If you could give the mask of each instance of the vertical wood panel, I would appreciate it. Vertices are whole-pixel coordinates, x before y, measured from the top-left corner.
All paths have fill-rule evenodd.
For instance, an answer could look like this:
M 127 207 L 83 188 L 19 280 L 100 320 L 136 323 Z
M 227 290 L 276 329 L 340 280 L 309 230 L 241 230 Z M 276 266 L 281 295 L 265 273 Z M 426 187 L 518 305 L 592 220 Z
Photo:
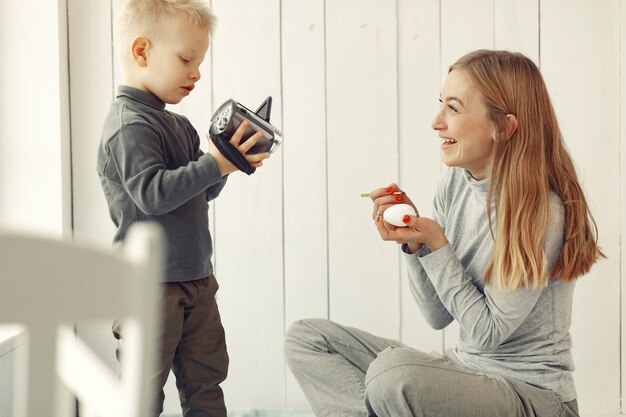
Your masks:
M 2 21 L 0 28 L 0 47 L 2 64 L 0 64 L 0 154 L 0 226 L 4 227 L 24 229 L 62 237 L 67 210 L 64 192 L 69 183 L 64 183 L 66 173 L 62 163 L 66 163 L 67 147 L 67 92 L 61 90 L 62 85 L 66 86 L 67 67 L 65 62 L 66 52 L 64 1 L 35 0 L 27 5 L 21 2 L 4 0 L 0 4 L 0 14 Z
M 71 238 L 73 234 L 73 219 L 72 196 L 73 190 L 72 186 L 71 125 L 70 88 L 69 45 L 69 33 L 68 0 L 58 0 L 58 6 L 57 13 L 59 25 L 59 32 L 58 37 L 60 41 L 59 54 L 59 88 L 60 122 L 59 130 L 60 136 L 60 158 L 59 158 L 61 173 L 61 214 L 62 236 L 65 238 Z
M 478 0 L 471 2 L 460 0 L 449 0 L 441 2 L 441 62 L 442 84 L 447 74 L 449 66 L 468 52 L 478 49 L 492 49 L 495 43 L 494 36 L 494 0 Z M 444 348 L 448 349 L 457 345 L 460 328 L 456 320 L 444 330 Z
M 621 223 L 621 236 L 620 243 L 621 249 L 620 256 L 620 260 L 622 296 L 620 302 L 620 307 L 622 311 L 622 323 L 620 337 L 622 347 L 621 356 L 621 362 L 622 366 L 621 373 L 621 410 L 622 414 L 626 413 L 626 401 L 624 401 L 626 394 L 624 388 L 626 381 L 626 345 L 623 341 L 626 333 L 626 307 L 624 304 L 626 301 L 626 219 L 623 217 L 626 212 L 626 0 L 620 0 L 619 6 L 620 10 L 619 18 L 620 26 L 620 53 L 621 61 L 620 84 L 621 88 L 619 101 L 620 103 L 621 120 L 620 125 L 620 160 L 619 164 L 620 174 L 620 189 L 619 193 L 621 197 L 619 213 L 620 212 L 622 216 Z
M 78 0 L 68 0 L 67 6 L 68 22 L 70 98 L 71 110 L 72 158 L 71 162 L 73 198 L 74 239 L 78 242 L 96 242 L 104 247 L 110 247 L 114 230 L 95 167 L 97 150 L 100 143 L 102 126 L 113 98 L 112 62 L 111 3 L 107 1 L 91 4 Z M 101 321 L 83 321 L 76 323 L 77 332 L 100 356 L 113 370 L 118 366 L 115 356 L 116 343 L 111 332 L 111 322 Z
M 278 150 L 256 173 L 249 177 L 239 172 L 231 174 L 227 184 L 214 206 L 216 214 L 215 238 L 217 275 L 221 288 L 218 295 L 231 361 L 229 376 L 224 387 L 228 407 L 239 406 L 275 407 L 284 405 L 284 367 L 282 344 L 284 330 L 283 279 L 282 150 Z M 272 122 L 281 128 L 280 9 L 278 0 L 255 1 L 213 0 L 212 4 L 219 21 L 213 44 L 213 73 L 214 99 L 217 106 L 230 97 L 254 109 L 268 95 L 274 96 Z
M 504 2 L 498 1 L 494 1 L 495 49 L 503 49 L 521 53 L 532 59 L 538 66 L 539 62 L 539 0 L 511 0 Z
M 284 144 L 284 243 L 285 265 L 285 320 L 287 328 L 294 320 L 309 317 L 328 317 L 327 201 L 325 85 L 325 42 L 324 0 L 282 1 L 282 45 Z M 307 406 L 306 401 L 297 383 L 290 372 L 286 370 L 287 406 Z
M 111 70 L 113 63 L 112 49 L 111 8 L 110 1 L 103 1 L 92 4 L 82 1 L 68 0 L 69 26 L 70 72 L 72 117 L 71 122 L 73 159 L 72 163 L 74 196 L 74 234 L 76 241 L 96 240 L 106 246 L 110 246 L 115 227 L 110 220 L 106 203 L 95 167 L 96 156 L 101 137 L 102 126 L 113 99 L 113 75 Z
M 609 151 L 619 146 L 619 60 L 619 35 L 618 2 L 614 0 L 595 3 L 563 1 L 541 2 L 541 64 L 548 88 L 551 92 L 564 137 L 578 168 L 579 177 L 587 193 L 587 197 L 598 225 L 601 246 L 609 258 L 598 263 L 589 274 L 578 282 L 575 294 L 572 329 L 574 357 L 577 369 L 575 373 L 582 415 L 614 415 L 619 411 L 619 336 L 619 255 L 620 218 L 618 190 L 619 186 L 618 152 Z
M 327 40 L 328 176 L 329 222 L 330 318 L 341 323 L 358 327 L 388 337 L 399 337 L 399 259 L 395 245 L 381 241 L 371 218 L 371 201 L 361 198 L 360 194 L 397 180 L 398 166 L 396 35 L 395 29 L 396 9 L 390 2 L 386 8 L 375 0 L 328 0 L 326 4 Z
M 442 62 L 441 71 L 445 78 L 449 66 L 466 53 L 478 49 L 490 49 L 494 47 L 494 0 L 477 0 L 469 2 L 462 0 L 442 0 L 441 5 L 441 56 Z
M 431 217 L 433 199 L 441 166 L 440 157 L 440 141 L 436 133 L 431 127 L 431 121 L 437 109 L 441 82 L 440 77 L 441 71 L 439 59 L 440 48 L 439 27 L 439 0 L 431 0 L 423 2 L 400 0 L 398 4 L 398 29 L 399 81 L 398 85 L 399 105 L 398 111 L 399 139 L 400 186 L 406 191 L 422 216 Z M 406 265 L 401 263 L 401 301 L 402 305 L 401 328 L 402 341 L 422 351 L 441 351 L 443 344 L 443 333 L 432 329 L 423 318 L 412 296 L 408 283 L 408 276 Z

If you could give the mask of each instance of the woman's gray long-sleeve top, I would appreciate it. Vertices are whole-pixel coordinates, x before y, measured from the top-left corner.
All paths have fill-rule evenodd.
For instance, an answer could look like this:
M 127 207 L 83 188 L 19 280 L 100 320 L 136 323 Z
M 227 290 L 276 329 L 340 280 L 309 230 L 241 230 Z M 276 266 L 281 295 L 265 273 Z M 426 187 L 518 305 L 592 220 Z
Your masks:
M 426 246 L 415 255 L 403 254 L 408 264 L 411 289 L 424 317 L 433 328 L 442 329 L 455 320 L 460 324 L 459 346 L 445 351 L 445 357 L 471 370 L 518 379 L 538 387 L 555 391 L 564 402 L 576 399 L 576 392 L 572 373 L 574 369 L 569 331 L 572 314 L 572 303 L 575 281 L 568 283 L 558 280 L 550 280 L 547 286 L 535 289 L 527 288 L 513 291 L 501 290 L 495 291 L 491 285 L 484 285 L 483 275 L 493 250 L 493 241 L 487 216 L 487 194 L 488 180 L 477 181 L 465 170 L 451 167 L 443 174 L 434 203 L 433 218 L 442 228 L 450 243 L 432 253 Z M 549 223 L 544 243 L 549 272 L 561 253 L 564 236 L 564 209 L 561 201 L 555 194 L 551 194 Z

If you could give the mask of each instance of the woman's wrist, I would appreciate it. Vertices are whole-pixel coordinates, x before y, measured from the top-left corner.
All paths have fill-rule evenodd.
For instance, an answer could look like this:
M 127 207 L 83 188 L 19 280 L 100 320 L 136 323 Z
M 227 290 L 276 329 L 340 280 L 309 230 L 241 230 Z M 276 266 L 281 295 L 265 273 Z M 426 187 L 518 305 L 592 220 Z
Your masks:
M 422 249 L 423 245 L 424 244 L 418 243 L 405 243 L 404 247 L 403 249 L 405 253 L 410 254 L 414 254 L 418 252 Z
M 429 242 L 428 245 L 432 253 L 439 249 L 447 245 L 448 241 L 446 237 L 444 235 L 442 238 L 432 242 Z

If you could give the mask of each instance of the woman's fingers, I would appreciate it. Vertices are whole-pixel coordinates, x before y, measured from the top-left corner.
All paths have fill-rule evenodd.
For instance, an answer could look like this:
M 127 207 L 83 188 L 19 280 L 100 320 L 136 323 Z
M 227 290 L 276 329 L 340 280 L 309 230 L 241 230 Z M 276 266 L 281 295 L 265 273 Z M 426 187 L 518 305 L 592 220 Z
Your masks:
M 376 189 L 369 194 L 374 203 L 372 218 L 375 219 L 376 215 L 384 213 L 385 210 L 392 205 L 396 204 L 405 203 L 409 204 L 413 206 L 412 202 L 408 199 L 406 195 L 395 183 L 391 183 L 390 185 L 384 188 L 380 188 Z

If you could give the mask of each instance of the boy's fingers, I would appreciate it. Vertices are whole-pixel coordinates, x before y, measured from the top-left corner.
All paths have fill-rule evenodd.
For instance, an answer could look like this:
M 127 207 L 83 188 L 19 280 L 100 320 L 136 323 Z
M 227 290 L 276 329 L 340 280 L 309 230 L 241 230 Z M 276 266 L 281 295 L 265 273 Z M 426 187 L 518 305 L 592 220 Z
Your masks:
M 245 119 L 238 127 L 235 132 L 232 136 L 230 141 L 235 147 L 239 146 L 244 133 L 249 125 L 249 122 Z
M 269 158 L 270 154 L 266 152 L 264 153 L 249 155 L 244 154 L 244 155 L 246 159 L 249 164 L 254 166 L 254 164 L 260 163 L 264 160 L 268 158 Z
M 257 132 L 243 143 L 241 143 L 238 147 L 240 151 L 244 154 L 250 150 L 263 136 L 262 132 Z

